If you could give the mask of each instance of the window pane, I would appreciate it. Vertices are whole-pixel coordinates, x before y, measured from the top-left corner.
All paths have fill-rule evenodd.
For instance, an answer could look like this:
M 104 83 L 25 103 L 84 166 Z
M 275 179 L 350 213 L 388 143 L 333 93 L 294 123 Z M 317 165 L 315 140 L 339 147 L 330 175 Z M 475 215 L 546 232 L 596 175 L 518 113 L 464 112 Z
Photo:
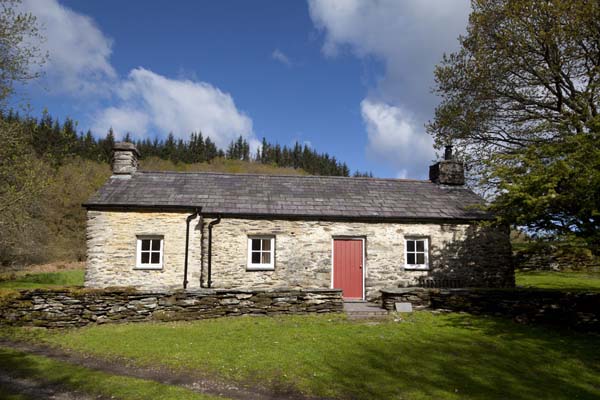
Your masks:
M 268 252 L 263 252 L 262 255 L 262 263 L 265 264 L 270 264 L 271 256 L 272 255 Z
M 150 250 L 150 244 L 151 240 L 147 239 L 143 239 L 142 242 L 142 250 Z
M 152 240 L 152 250 L 159 251 L 160 249 L 160 239 L 154 239 L 156 240 Z
M 421 265 L 425 264 L 425 257 L 424 253 L 417 253 L 417 264 Z
M 416 247 L 417 251 L 419 251 L 423 252 L 424 250 L 424 240 L 418 240 L 420 241 L 416 241 Z
M 253 239 L 251 240 L 252 244 L 252 250 L 260 250 L 260 239 Z
M 151 263 L 154 264 L 159 264 L 160 262 L 160 253 L 158 252 L 153 252 L 151 256 Z
M 261 254 L 260 252 L 252 252 L 251 261 L 252 264 L 260 264 Z
M 265 251 L 265 250 L 267 251 L 271 249 L 271 240 L 269 239 L 263 239 L 262 242 L 262 250 Z
M 415 250 L 415 244 L 413 240 L 409 240 L 406 242 L 407 246 L 407 251 L 411 252 Z
M 144 264 L 148 264 L 150 259 L 150 253 L 146 252 L 142 252 L 141 255 L 141 263 Z
M 413 253 L 408 253 L 407 256 L 407 264 L 415 265 L 415 254 Z

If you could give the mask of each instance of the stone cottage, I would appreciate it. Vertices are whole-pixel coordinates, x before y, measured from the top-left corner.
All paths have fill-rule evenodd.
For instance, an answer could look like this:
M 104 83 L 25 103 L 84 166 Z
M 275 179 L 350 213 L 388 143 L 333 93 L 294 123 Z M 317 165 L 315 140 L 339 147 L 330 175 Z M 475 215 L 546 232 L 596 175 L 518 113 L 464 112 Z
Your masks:
M 515 285 L 508 230 L 493 227 L 485 223 L 492 217 L 481 209 L 482 199 L 464 186 L 463 166 L 447 150 L 445 159 L 430 167 L 430 180 L 416 180 L 307 176 L 275 176 L 243 174 L 159 172 L 137 171 L 139 151 L 130 143 L 117 143 L 114 149 L 113 174 L 105 185 L 84 205 L 87 209 L 87 263 L 85 284 L 89 287 L 132 286 L 140 289 L 221 288 L 340 288 L 345 299 L 376 299 L 382 288 L 425 285 L 472 287 L 497 287 Z

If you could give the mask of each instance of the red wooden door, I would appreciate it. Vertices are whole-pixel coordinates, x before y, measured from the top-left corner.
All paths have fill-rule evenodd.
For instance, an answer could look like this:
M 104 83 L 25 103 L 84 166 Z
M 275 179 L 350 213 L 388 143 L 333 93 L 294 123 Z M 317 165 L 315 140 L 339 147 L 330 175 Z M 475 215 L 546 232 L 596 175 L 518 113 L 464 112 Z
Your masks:
M 354 239 L 334 239 L 333 258 L 333 287 L 337 289 L 342 289 L 344 299 L 363 299 L 363 241 Z

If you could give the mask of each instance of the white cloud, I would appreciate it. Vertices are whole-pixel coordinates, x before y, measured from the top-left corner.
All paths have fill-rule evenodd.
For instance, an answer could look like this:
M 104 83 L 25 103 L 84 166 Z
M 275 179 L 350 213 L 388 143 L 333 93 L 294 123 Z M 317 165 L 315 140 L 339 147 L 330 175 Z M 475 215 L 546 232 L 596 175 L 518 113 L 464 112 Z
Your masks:
M 24 0 L 21 6 L 24 11 L 29 12 L 35 15 L 42 29 L 42 33 L 45 37 L 45 41 L 42 45 L 42 50 L 49 52 L 49 59 L 46 66 L 47 78 L 45 82 L 51 91 L 57 93 L 69 93 L 78 95 L 92 92 L 97 94 L 107 89 L 107 85 L 116 78 L 116 73 L 109 60 L 112 50 L 112 40 L 104 35 L 92 19 L 61 5 L 55 0 Z
M 396 173 L 396 179 L 406 179 L 408 176 L 408 172 L 406 169 L 402 169 Z
M 151 129 L 161 133 L 173 132 L 176 137 L 188 139 L 191 132 L 200 131 L 206 136 L 210 136 L 219 147 L 224 147 L 232 140 L 240 136 L 253 140 L 252 120 L 237 108 L 230 94 L 224 92 L 206 82 L 170 79 L 143 68 L 136 68 L 130 72 L 128 78 L 123 81 L 117 91 L 119 98 L 119 105 L 107 108 L 98 114 L 94 125 L 97 132 L 105 132 L 111 125 L 117 135 L 123 135 L 128 131 L 138 137 L 146 136 Z M 125 118 L 129 115 L 132 119 Z
M 388 134 L 369 135 L 369 151 L 386 160 L 398 170 L 404 169 L 414 174 L 415 157 L 394 157 L 400 149 L 395 141 L 409 136 L 420 143 L 426 143 L 419 137 L 426 135 L 422 126 L 432 117 L 437 98 L 431 93 L 434 67 L 441 59 L 444 52 L 451 52 L 458 47 L 457 38 L 465 29 L 470 8 L 469 0 L 452 1 L 444 0 L 387 0 L 373 1 L 351 0 L 308 0 L 310 15 L 315 26 L 324 33 L 323 53 L 330 58 L 349 52 L 359 58 L 373 57 L 383 63 L 385 74 L 369 92 L 362 104 L 363 114 L 367 127 L 374 129 L 373 121 L 366 119 L 365 107 L 369 109 L 369 104 L 379 104 L 381 110 L 386 103 L 393 110 L 397 108 L 402 116 L 410 115 L 411 123 L 407 125 L 404 118 L 398 119 L 397 129 L 402 129 L 404 133 L 396 135 Z M 413 134 L 407 135 L 408 130 Z
M 368 137 L 368 144 L 367 151 L 373 158 L 382 159 L 393 165 L 402 167 L 398 173 L 402 178 L 411 177 L 415 178 L 424 176 L 428 164 L 434 155 L 432 138 L 424 133 L 422 129 L 409 112 L 401 108 L 378 102 L 365 99 L 361 103 L 361 114 L 366 126 Z
M 129 108 L 125 106 L 123 108 L 109 107 L 99 112 L 95 119 L 94 125 L 92 131 L 100 135 L 105 135 L 109 128 L 113 128 L 118 139 L 121 139 L 126 133 L 130 133 L 133 137 L 138 138 L 143 137 L 147 131 L 150 123 L 150 118 L 145 112 Z
M 271 55 L 272 59 L 273 59 L 289 67 L 293 65 L 289 57 L 280 50 L 278 49 L 274 49 Z
M 181 70 L 180 79 L 171 79 L 141 67 L 131 70 L 126 78 L 119 77 L 111 63 L 112 40 L 105 35 L 91 18 L 60 5 L 57 0 L 23 0 L 22 9 L 36 16 L 46 38 L 43 49 L 49 53 L 50 58 L 46 67 L 47 77 L 45 82 L 53 95 L 64 94 L 79 97 L 101 95 L 112 104 L 101 110 L 92 111 L 93 116 L 91 124 L 95 134 L 104 135 L 111 126 L 117 137 L 122 137 L 128 132 L 138 138 L 157 133 L 163 135 L 172 131 L 176 137 L 187 139 L 192 131 L 201 131 L 215 141 L 218 146 L 223 147 L 240 135 L 248 139 L 253 149 L 257 148 L 259 142 L 254 138 L 251 119 L 237 108 L 231 95 L 222 91 L 208 83 L 199 81 L 194 72 Z

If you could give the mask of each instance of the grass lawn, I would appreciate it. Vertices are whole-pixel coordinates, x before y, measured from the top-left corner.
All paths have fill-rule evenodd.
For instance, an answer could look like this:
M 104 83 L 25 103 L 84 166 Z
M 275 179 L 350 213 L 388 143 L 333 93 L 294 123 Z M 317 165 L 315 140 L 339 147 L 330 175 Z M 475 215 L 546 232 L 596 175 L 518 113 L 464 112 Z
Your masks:
M 18 332 L 38 335 L 38 339 L 74 351 L 116 360 L 125 358 L 136 364 L 147 366 L 159 365 L 188 373 L 195 371 L 211 374 L 240 383 L 263 385 L 272 388 L 293 388 L 306 394 L 339 398 L 384 399 L 585 399 L 600 398 L 600 336 L 557 331 L 540 327 L 518 325 L 508 320 L 464 314 L 435 314 L 427 312 L 418 312 L 407 316 L 403 322 L 388 320 L 380 323 L 347 321 L 342 315 L 225 318 L 191 322 L 122 324 L 96 326 L 61 332 L 31 330 Z
M 29 397 L 19 394 L 10 392 L 5 389 L 1 387 L 0 388 L 0 399 L 5 400 L 34 400 Z
M 23 275 L 16 275 L 13 279 L 0 281 L 0 289 L 24 289 L 47 288 L 63 286 L 82 286 L 84 281 L 84 270 L 64 270 L 64 271 L 40 273 L 31 273 Z
M 11 374 L 37 380 L 58 384 L 68 389 L 81 391 L 92 395 L 125 400 L 143 400 L 148 399 L 161 400 L 193 399 L 201 400 L 216 399 L 216 397 L 211 397 L 199 394 L 183 388 L 166 385 L 146 380 L 108 374 L 54 360 L 41 356 L 27 354 L 6 348 L 0 347 L 0 364 L 2 368 L 11 371 Z M 26 397 L 18 395 L 12 395 L 0 388 L 0 398 L 15 399 L 26 399 Z
M 542 271 L 516 271 L 516 284 L 520 286 L 529 287 L 533 287 L 549 289 L 557 289 L 566 290 L 570 289 L 577 290 L 591 290 L 596 291 L 600 290 L 600 273 L 582 272 L 564 272 Z

